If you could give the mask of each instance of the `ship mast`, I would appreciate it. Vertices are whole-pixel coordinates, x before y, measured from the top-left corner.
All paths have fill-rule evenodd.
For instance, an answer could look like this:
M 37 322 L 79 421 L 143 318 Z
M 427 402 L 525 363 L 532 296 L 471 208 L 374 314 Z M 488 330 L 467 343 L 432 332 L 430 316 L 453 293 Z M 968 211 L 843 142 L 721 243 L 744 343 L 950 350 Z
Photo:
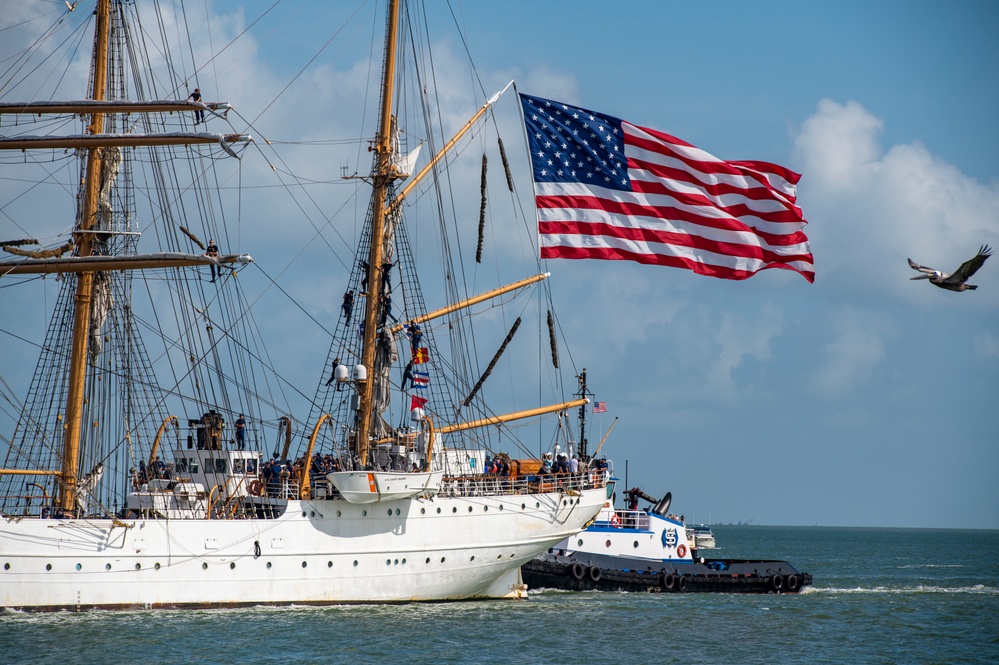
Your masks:
M 65 422 L 65 430 L 61 470 L 62 480 L 59 497 L 59 506 L 66 511 L 73 510 L 76 499 L 86 368 L 94 273 L 82 272 L 78 276 L 75 306 Z M 83 195 L 83 208 L 75 238 L 79 257 L 86 257 L 92 255 L 94 236 L 90 231 L 94 225 L 97 213 L 101 159 L 101 147 L 88 148 Z M 105 101 L 106 92 L 109 39 L 110 0 L 98 0 L 96 12 L 93 88 L 91 100 Z M 87 134 L 100 134 L 103 130 L 105 113 L 98 111 L 92 114 Z
M 367 282 L 369 289 L 366 300 L 364 322 L 363 342 L 361 363 L 367 371 L 367 379 L 361 383 L 358 425 L 355 439 L 357 452 L 362 467 L 367 465 L 368 450 L 373 416 L 372 402 L 378 316 L 382 298 L 382 285 L 383 239 L 387 209 L 386 200 L 391 182 L 398 176 L 392 164 L 392 111 L 394 99 L 394 84 L 399 12 L 399 0 L 390 0 L 387 21 L 387 30 L 379 130 L 372 150 L 376 153 L 376 161 L 372 175 L 373 197 Z

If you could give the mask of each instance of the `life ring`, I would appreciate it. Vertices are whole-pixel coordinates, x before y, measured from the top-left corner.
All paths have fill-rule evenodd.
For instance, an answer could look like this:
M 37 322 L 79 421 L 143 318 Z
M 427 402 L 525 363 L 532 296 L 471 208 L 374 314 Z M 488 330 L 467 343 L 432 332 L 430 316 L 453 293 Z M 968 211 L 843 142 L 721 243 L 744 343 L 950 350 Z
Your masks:
M 682 593 L 687 591 L 689 582 L 688 581 L 688 577 L 685 575 L 680 575 L 677 581 L 676 587 L 677 591 Z
M 586 572 L 584 566 L 578 562 L 574 562 L 570 568 L 570 572 L 573 578 L 578 581 L 582 580 Z
M 787 577 L 785 582 L 787 590 L 790 592 L 797 592 L 800 587 L 800 581 L 797 575 L 792 574 Z
M 610 525 L 615 528 L 619 528 L 620 526 L 620 520 L 616 512 L 612 515 L 612 516 L 610 520 Z
M 783 589 L 784 585 L 784 579 L 782 575 L 776 573 L 771 579 L 771 583 L 774 590 L 779 592 Z
M 687 553 L 687 549 L 685 545 L 681 544 L 677 546 L 677 553 L 680 558 L 684 558 L 685 557 Z
M 260 481 L 254 478 L 248 485 L 248 491 L 250 495 L 255 496 L 260 496 L 262 489 L 262 485 Z
M 677 576 L 671 573 L 667 573 L 662 576 L 661 586 L 668 591 L 674 591 L 676 587 L 677 583 Z
M 600 568 L 596 566 L 589 567 L 589 578 L 592 582 L 596 583 L 600 581 L 602 574 Z

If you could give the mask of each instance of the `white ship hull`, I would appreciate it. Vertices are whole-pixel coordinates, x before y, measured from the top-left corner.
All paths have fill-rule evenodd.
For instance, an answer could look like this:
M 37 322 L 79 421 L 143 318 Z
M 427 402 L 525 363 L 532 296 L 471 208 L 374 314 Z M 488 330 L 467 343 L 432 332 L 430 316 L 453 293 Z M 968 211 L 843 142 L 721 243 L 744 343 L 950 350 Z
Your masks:
M 0 523 L 0 607 L 28 610 L 107 608 L 201 607 L 282 604 L 327 604 L 516 597 L 524 595 L 518 568 L 525 562 L 581 528 L 596 514 L 606 497 L 605 487 L 573 493 L 515 494 L 488 497 L 418 498 L 359 505 L 340 500 L 289 501 L 284 516 L 274 519 L 200 520 L 139 519 L 126 521 L 128 528 L 106 520 L 7 519 Z

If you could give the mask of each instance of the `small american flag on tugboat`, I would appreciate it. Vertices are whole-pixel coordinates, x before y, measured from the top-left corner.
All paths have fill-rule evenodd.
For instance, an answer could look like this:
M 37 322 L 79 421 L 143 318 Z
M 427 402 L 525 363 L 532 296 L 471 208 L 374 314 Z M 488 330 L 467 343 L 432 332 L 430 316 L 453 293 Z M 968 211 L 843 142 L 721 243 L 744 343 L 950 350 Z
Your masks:
M 606 402 L 595 402 L 593 409 L 593 413 L 606 413 L 607 409 Z

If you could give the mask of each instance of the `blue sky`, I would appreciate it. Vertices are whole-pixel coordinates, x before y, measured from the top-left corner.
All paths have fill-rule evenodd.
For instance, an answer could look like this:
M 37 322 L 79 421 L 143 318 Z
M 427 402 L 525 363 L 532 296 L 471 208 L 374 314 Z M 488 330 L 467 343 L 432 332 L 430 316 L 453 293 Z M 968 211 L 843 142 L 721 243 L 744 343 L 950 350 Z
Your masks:
M 980 290 L 955 294 L 910 279 L 906 257 L 950 272 L 984 243 L 999 247 L 999 132 L 999 5 L 991 2 L 683 3 L 507 3 L 452 3 L 476 71 L 470 72 L 447 5 L 428 6 L 429 21 L 442 30 L 433 47 L 449 123 L 458 123 L 482 103 L 474 79 L 490 94 L 514 78 L 522 91 L 591 108 L 676 135 L 722 158 L 770 160 L 803 173 L 798 192 L 815 258 L 815 285 L 790 272 L 768 270 L 743 283 L 715 280 L 684 271 L 617 262 L 552 261 L 553 293 L 577 368 L 587 367 L 592 388 L 609 411 L 593 423 L 601 431 L 620 418 L 604 449 L 630 482 L 655 495 L 672 490 L 676 510 L 700 521 L 799 524 L 999 528 L 999 258 L 990 259 L 972 281 Z M 357 138 L 368 81 L 372 38 L 381 39 L 380 4 L 284 1 L 198 76 L 206 97 L 232 101 L 260 134 L 283 141 Z M 288 264 L 282 284 L 332 328 L 351 258 L 336 234 L 352 235 L 357 219 L 339 215 L 321 243 L 274 190 L 233 241 L 274 274 Z M 274 3 L 260 2 L 187 3 L 188 24 L 199 38 L 199 65 Z M 367 168 L 367 155 L 358 147 L 333 154 L 291 146 L 283 152 L 298 175 L 319 179 L 339 176 L 339 165 Z M 497 120 L 518 174 L 518 197 L 530 214 L 531 194 L 515 99 L 510 94 L 497 105 Z M 312 357 L 286 357 L 292 372 L 311 393 L 325 345 L 323 332 L 303 320 L 295 348 L 316 348 Z M 343 204 L 348 188 L 338 184 L 315 193 L 329 213 Z M 295 74 L 341 26 L 342 31 L 300 79 L 264 111 Z M 466 197 L 470 217 L 478 210 L 476 166 Z M 504 258 L 519 247 L 497 231 L 496 254 Z M 22 368 L 5 359 L 1 375 L 13 384 Z M 31 24 L 1 34 L 29 38 Z M 483 338 L 479 353 L 490 356 L 495 343 Z M 243 166 L 265 179 L 265 163 Z M 477 274 L 485 289 L 496 282 Z

